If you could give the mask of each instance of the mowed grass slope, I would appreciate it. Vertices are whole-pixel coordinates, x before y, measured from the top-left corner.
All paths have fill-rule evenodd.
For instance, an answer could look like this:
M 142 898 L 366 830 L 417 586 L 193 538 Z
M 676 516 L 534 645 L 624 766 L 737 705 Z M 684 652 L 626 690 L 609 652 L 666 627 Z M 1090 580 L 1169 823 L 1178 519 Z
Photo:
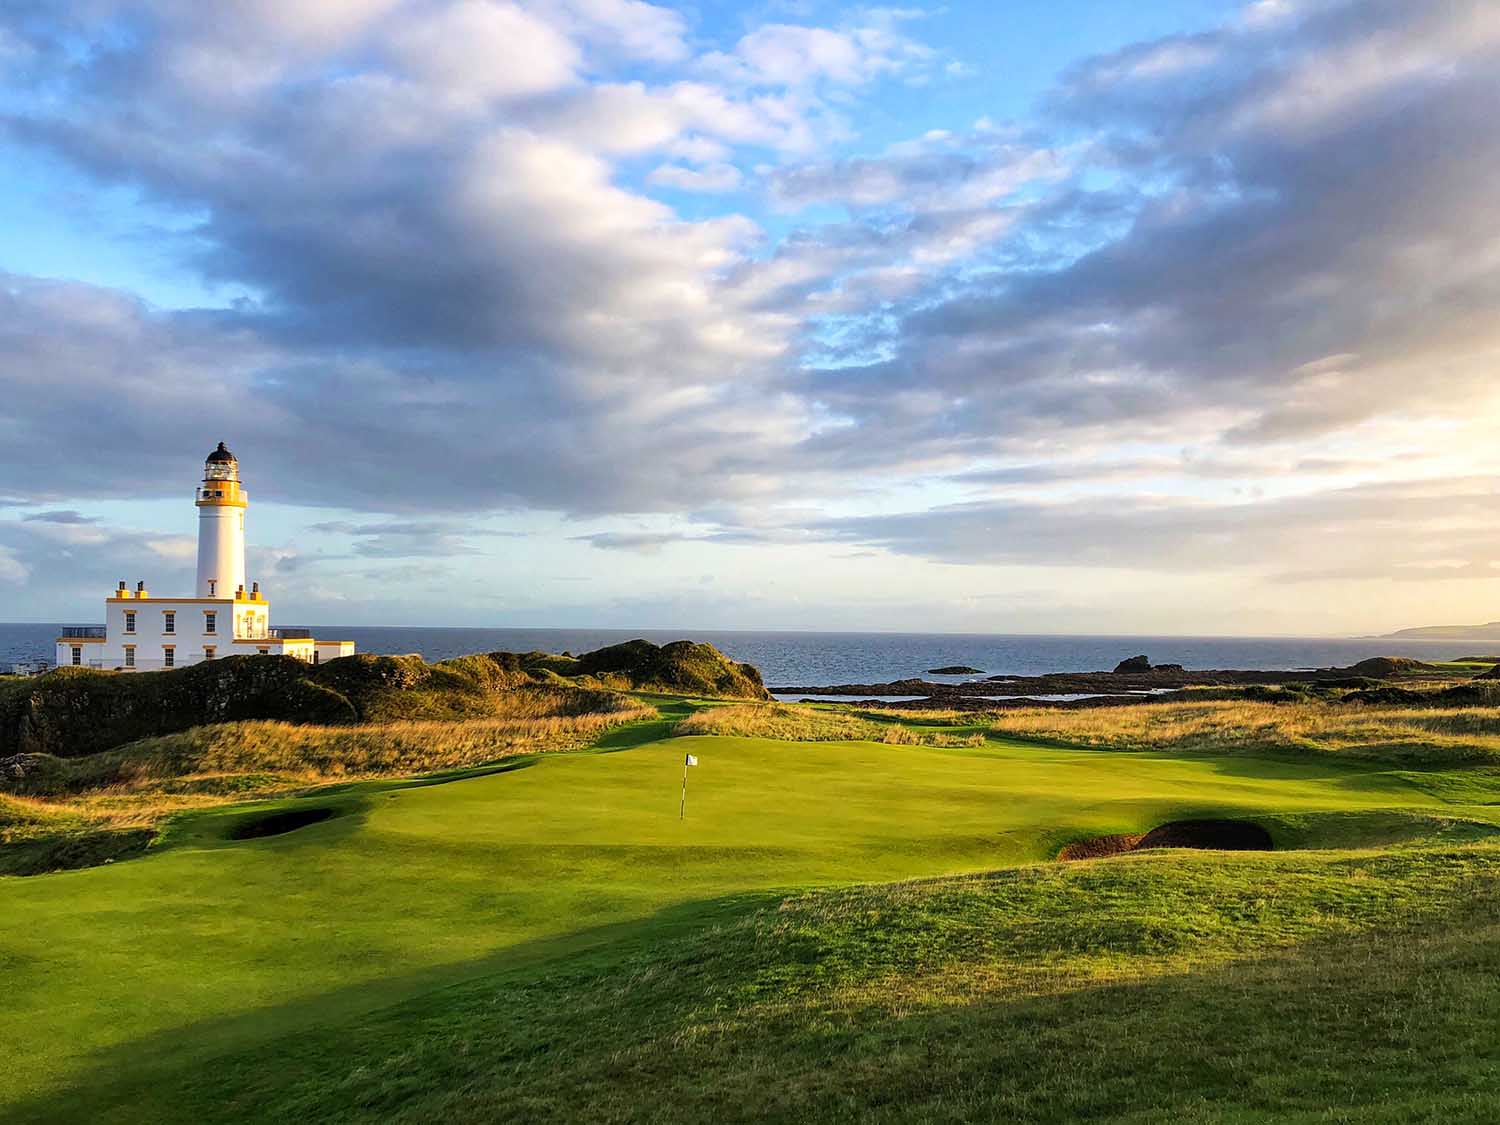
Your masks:
M 169 1090 L 145 1082 L 131 1085 L 130 1117 L 160 1121 L 310 1120 L 332 1122 L 535 1121 L 1493 1121 L 1500 1106 L 1500 925 L 1495 922 L 1500 848 L 1375 853 L 1169 854 L 806 894 L 686 935 L 549 972 L 501 974 L 373 1014 L 346 1026 L 277 1040 L 223 1059 Z
M 686 943 L 708 957 L 704 926 L 759 926 L 745 913 L 792 890 L 975 872 L 1048 858 L 1080 836 L 1139 831 L 1184 815 L 1256 816 L 1285 844 L 1364 845 L 1427 835 L 1482 836 L 1500 787 L 1478 773 L 1457 784 L 1369 764 L 1245 756 L 1193 757 L 1043 748 L 994 740 L 977 749 L 708 737 L 659 740 L 616 752 L 587 752 L 526 758 L 500 771 L 439 784 L 369 782 L 291 804 L 330 806 L 342 815 L 282 837 L 236 843 L 227 838 L 244 810 L 206 812 L 176 822 L 165 843 L 144 858 L 83 871 L 0 881 L 0 963 L 6 990 L 0 1029 L 9 1064 L 0 1073 L 0 1110 L 23 1119 L 209 1119 L 219 1113 L 255 1120 L 258 1103 L 235 1100 L 233 1087 L 280 1082 L 246 1061 L 314 1045 L 349 1064 L 342 1112 L 360 1115 L 360 1077 L 345 1037 L 368 1028 L 370 1052 L 393 1051 L 421 1030 L 398 1008 L 378 1019 L 368 1014 L 406 1000 L 428 1015 L 447 1008 L 439 987 L 502 973 L 515 989 L 474 1002 L 524 1023 L 535 1004 L 562 1005 L 615 950 Z M 414 1068 L 405 1087 L 396 1072 L 370 1078 L 387 1102 L 392 1081 L 429 1110 L 439 1072 Z M 271 1102 L 315 1098 L 316 1078 L 283 1064 L 286 1087 Z M 1283 872 L 1251 865 L 1240 874 L 1257 894 L 1273 894 Z M 702 761 L 690 777 L 687 821 L 676 819 L 684 753 Z M 863 926 L 878 936 L 897 915 L 886 904 Z M 669 1025 L 681 1014 L 677 998 L 658 1014 Z M 573 984 L 542 984 L 563 965 Z M 1278 854 L 1246 863 L 1289 862 Z

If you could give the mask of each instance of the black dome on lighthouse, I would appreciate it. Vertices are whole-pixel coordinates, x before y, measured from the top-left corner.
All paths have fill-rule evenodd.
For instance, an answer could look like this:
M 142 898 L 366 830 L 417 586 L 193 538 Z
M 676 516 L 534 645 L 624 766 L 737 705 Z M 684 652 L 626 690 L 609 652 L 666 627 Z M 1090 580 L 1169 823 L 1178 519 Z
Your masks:
M 210 453 L 206 459 L 206 464 L 223 463 L 237 463 L 237 459 L 221 440 L 215 450 Z

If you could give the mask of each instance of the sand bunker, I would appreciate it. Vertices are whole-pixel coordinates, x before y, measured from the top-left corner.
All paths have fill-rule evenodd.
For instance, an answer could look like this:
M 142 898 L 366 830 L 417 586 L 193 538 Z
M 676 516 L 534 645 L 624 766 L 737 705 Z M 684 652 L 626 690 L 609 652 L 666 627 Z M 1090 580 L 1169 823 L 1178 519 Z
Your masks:
M 1076 842 L 1062 849 L 1058 856 L 1060 860 L 1092 859 L 1152 848 L 1188 848 L 1212 850 L 1267 851 L 1274 849 L 1271 836 L 1264 828 L 1252 822 L 1220 819 L 1170 821 L 1143 835 L 1112 835 Z
M 335 815 L 335 810 L 328 808 L 312 808 L 280 812 L 239 824 L 230 837 L 235 840 L 259 839 L 284 834 L 329 819 Z

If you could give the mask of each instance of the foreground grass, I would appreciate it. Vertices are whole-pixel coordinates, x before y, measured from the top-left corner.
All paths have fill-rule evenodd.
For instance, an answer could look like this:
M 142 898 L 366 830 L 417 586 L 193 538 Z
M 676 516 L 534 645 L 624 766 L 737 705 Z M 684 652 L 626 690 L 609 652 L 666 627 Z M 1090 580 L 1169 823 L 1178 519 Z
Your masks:
M 101 1119 L 122 1087 L 156 1083 L 169 1098 L 187 1071 L 281 1039 L 292 1045 L 320 1029 L 343 1029 L 365 1013 L 483 975 L 548 962 L 575 966 L 622 941 L 673 943 L 710 921 L 718 903 L 812 888 L 979 871 L 1054 857 L 1062 845 L 1086 836 L 1136 832 L 1188 815 L 1244 816 L 1265 822 L 1281 845 L 1358 846 L 1492 832 L 1500 786 L 1486 771 L 1461 771 L 1463 780 L 1339 761 L 1099 752 L 1002 743 L 951 749 L 869 743 L 789 743 L 717 735 L 513 759 L 508 770 L 444 783 L 375 780 L 263 806 L 260 811 L 325 806 L 338 815 L 285 836 L 235 842 L 232 830 L 256 809 L 215 809 L 179 816 L 144 858 L 80 871 L 0 882 L 0 958 L 6 989 L 0 1027 L 9 1065 L 0 1072 L 0 1120 L 17 1104 L 70 1106 L 72 1120 Z M 677 819 L 685 752 L 695 753 L 686 820 Z M 896 923 L 874 919 L 877 936 Z
M 1244 855 L 1173 853 L 793 896 L 668 941 L 625 946 L 559 967 L 510 972 L 450 989 L 341 1025 L 227 1055 L 162 1082 L 126 1078 L 106 1101 L 62 1097 L 22 1113 L 44 1119 L 101 1112 L 117 1120 L 223 1122 L 295 1119 L 326 1121 L 1069 1121 L 1493 1120 L 1500 1107 L 1500 922 L 1500 848 L 1480 846 L 1358 853 Z

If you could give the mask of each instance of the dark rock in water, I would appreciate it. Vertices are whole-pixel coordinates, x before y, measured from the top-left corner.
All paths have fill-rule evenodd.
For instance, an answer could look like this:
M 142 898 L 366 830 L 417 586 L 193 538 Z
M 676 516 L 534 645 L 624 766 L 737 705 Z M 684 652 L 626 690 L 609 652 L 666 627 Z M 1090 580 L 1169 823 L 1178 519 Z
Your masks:
M 963 665 L 953 665 L 926 670 L 925 674 L 938 675 L 974 675 L 983 674 L 983 670 Z
M 1152 672 L 1152 665 L 1146 655 L 1138 655 L 1119 662 L 1114 670 L 1114 674 L 1140 674 Z
M 1155 665 L 1151 670 L 1157 672 L 1163 673 L 1180 674 L 1185 672 L 1184 666 L 1180 664 L 1169 664 Z

